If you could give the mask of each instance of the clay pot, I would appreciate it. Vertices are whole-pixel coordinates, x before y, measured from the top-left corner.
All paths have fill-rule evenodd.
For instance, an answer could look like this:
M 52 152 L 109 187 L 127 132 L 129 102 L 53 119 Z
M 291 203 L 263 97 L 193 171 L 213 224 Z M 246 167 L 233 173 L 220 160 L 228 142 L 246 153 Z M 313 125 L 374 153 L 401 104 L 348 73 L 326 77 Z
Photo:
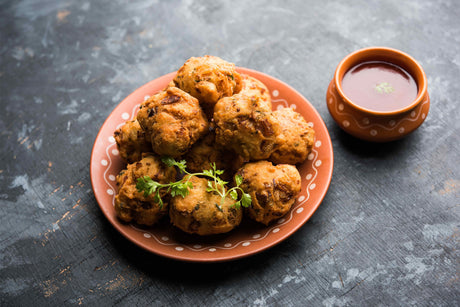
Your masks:
M 371 47 L 355 51 L 348 55 L 341 61 L 337 67 L 333 78 L 328 88 L 326 98 L 328 108 L 332 117 L 343 130 L 356 137 L 364 140 L 376 142 L 385 142 L 399 139 L 409 134 L 421 125 L 427 117 L 430 105 L 430 101 L 427 89 L 427 83 L 426 76 L 421 66 L 412 57 L 405 53 L 395 49 L 383 47 Z M 345 73 L 353 67 L 361 63 L 370 61 L 381 61 L 391 63 L 400 67 L 407 71 L 414 79 L 418 88 L 418 93 L 414 101 L 408 106 L 401 109 L 383 112 L 370 110 L 356 104 L 345 95 L 342 88 L 342 80 Z

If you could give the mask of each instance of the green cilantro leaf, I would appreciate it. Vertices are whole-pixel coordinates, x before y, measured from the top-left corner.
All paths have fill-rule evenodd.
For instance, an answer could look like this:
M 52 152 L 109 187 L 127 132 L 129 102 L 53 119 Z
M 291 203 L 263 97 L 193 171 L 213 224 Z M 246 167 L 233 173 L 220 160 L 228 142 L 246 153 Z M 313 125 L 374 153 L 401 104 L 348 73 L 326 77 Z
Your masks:
M 233 200 L 237 200 L 238 198 L 238 192 L 235 190 L 231 190 L 229 194 L 230 194 L 230 195 Z
M 216 180 L 218 185 L 219 185 L 223 186 L 228 184 L 228 182 L 221 179 L 222 178 L 217 177 Z
M 174 197 L 178 195 L 185 197 L 189 194 L 189 189 L 193 188 L 193 184 L 190 182 L 185 182 L 179 181 L 171 185 L 171 196 Z
M 168 167 L 177 166 L 181 171 L 185 172 L 186 166 L 186 161 L 184 160 L 182 160 L 178 162 L 173 158 L 168 156 L 163 156 L 161 159 L 163 163 L 167 165 Z
M 177 162 L 171 157 L 167 156 L 163 156 L 162 158 L 161 156 L 161 161 L 169 167 L 174 166 Z
M 241 185 L 243 181 L 243 177 L 241 175 L 237 174 L 236 176 L 235 174 L 235 180 L 236 186 L 240 186 Z
M 224 172 L 224 170 L 215 170 L 215 174 L 218 175 L 222 175 Z
M 159 193 L 159 192 L 158 190 L 154 196 L 154 200 L 157 204 L 158 202 L 159 207 L 162 208 L 164 203 L 163 202 L 161 197 Z
M 158 183 L 154 181 L 148 176 L 145 176 L 137 179 L 136 188 L 138 191 L 139 192 L 144 192 L 144 197 L 146 197 L 151 194 L 155 192 L 158 187 Z
M 214 174 L 212 170 L 203 170 L 203 175 L 205 175 L 205 176 L 213 178 L 214 176 Z
M 213 191 L 215 190 L 213 185 L 211 181 L 208 181 L 207 183 L 207 187 L 206 191 L 209 192 Z
M 242 196 L 241 200 L 243 208 L 244 207 L 248 207 L 252 204 L 252 200 L 251 196 L 247 193 L 243 193 Z
M 138 192 L 143 192 L 145 197 L 146 197 L 154 193 L 154 201 L 162 208 L 164 204 L 160 194 L 160 189 L 167 189 L 165 193 L 170 193 L 171 197 L 181 196 L 184 198 L 189 194 L 189 190 L 193 188 L 193 184 L 189 181 L 192 176 L 204 176 L 208 178 L 206 191 L 216 193 L 221 196 L 221 204 L 224 202 L 227 196 L 236 201 L 233 205 L 238 208 L 242 207 L 249 207 L 252 201 L 251 196 L 243 191 L 243 189 L 239 187 L 242 183 L 243 179 L 241 175 L 236 175 L 235 180 L 236 186 L 228 190 L 226 188 L 227 182 L 220 178 L 219 175 L 223 175 L 224 171 L 217 168 L 215 163 L 211 163 L 211 168 L 200 173 L 189 173 L 186 169 L 186 160 L 177 161 L 171 157 L 165 156 L 161 158 L 163 163 L 170 167 L 176 166 L 184 173 L 189 175 L 178 181 L 166 184 L 162 184 L 153 180 L 148 175 L 137 179 L 136 187 Z M 238 190 L 242 191 L 240 200 Z M 215 205 L 219 207 L 217 208 L 222 209 L 221 205 Z

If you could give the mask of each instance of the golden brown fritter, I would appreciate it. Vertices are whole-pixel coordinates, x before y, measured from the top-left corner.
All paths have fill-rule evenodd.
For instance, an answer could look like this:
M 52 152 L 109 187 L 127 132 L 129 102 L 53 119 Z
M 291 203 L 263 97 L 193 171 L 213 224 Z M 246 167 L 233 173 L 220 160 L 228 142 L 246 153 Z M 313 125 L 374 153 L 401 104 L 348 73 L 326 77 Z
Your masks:
M 175 180 L 176 170 L 172 167 L 166 167 L 157 156 L 150 154 L 144 154 L 144 156 L 140 161 L 127 165 L 126 169 L 120 172 L 116 179 L 118 187 L 118 192 L 115 198 L 115 211 L 119 219 L 126 222 L 135 222 L 142 225 L 150 226 L 157 222 L 162 217 L 168 213 L 168 206 L 166 192 L 162 190 L 160 193 L 164 202 L 162 208 L 154 200 L 154 193 L 146 197 L 143 192 L 138 192 L 136 188 L 137 179 L 148 175 L 153 180 L 162 183 L 168 183 Z
M 198 100 L 187 93 L 175 87 L 168 87 L 167 89 L 151 97 L 141 104 L 137 117 L 140 125 L 146 133 L 146 137 L 151 141 L 154 152 L 160 155 L 167 155 L 173 157 L 178 157 L 186 153 L 195 142 L 202 136 L 207 133 L 209 124 L 204 114 L 199 105 Z
M 124 160 L 128 163 L 132 163 L 141 159 L 142 153 L 148 152 L 152 151 L 152 147 L 150 143 L 145 136 L 145 133 L 140 126 L 137 120 L 130 120 L 114 132 L 114 136 L 120 156 Z
M 190 179 L 194 187 L 188 190 L 191 192 L 184 198 L 181 196 L 177 196 L 171 199 L 169 216 L 172 224 L 185 232 L 192 234 L 207 235 L 225 233 L 230 231 L 240 224 L 242 217 L 242 209 L 234 207 L 235 201 L 228 197 L 222 202 L 221 196 L 216 193 L 206 192 L 207 188 L 208 180 L 192 176 Z
M 225 171 L 221 176 L 224 180 L 231 180 L 234 174 L 244 163 L 243 159 L 231 150 L 224 149 L 224 148 L 215 142 L 215 131 L 210 131 L 207 135 L 195 143 L 190 150 L 184 157 L 187 163 L 187 170 L 190 172 L 199 172 L 211 169 L 211 163 L 215 163 L 217 169 Z
M 174 79 L 176 86 L 187 92 L 199 100 L 205 110 L 212 110 L 213 106 L 220 98 L 230 96 L 239 91 L 241 78 L 239 73 L 235 69 L 235 65 L 215 56 L 206 55 L 202 57 L 193 57 L 187 60 L 178 71 Z
M 244 94 L 237 94 L 230 97 L 226 97 L 219 100 L 214 109 L 214 120 L 216 127 L 216 142 L 229 149 L 232 149 L 246 160 L 259 160 L 266 159 L 270 156 L 274 149 L 275 140 L 280 128 L 277 119 L 272 115 L 272 111 L 266 103 L 259 97 L 248 96 Z
M 240 187 L 252 197 L 252 205 L 244 210 L 250 218 L 256 221 L 267 225 L 283 216 L 288 212 L 295 201 L 301 189 L 301 180 L 299 172 L 295 166 L 287 164 L 281 164 L 274 166 L 271 162 L 265 161 L 260 161 L 245 164 L 237 173 L 243 177 L 243 182 Z
M 241 74 L 241 87 L 240 94 L 244 94 L 253 98 L 261 99 L 261 104 L 265 104 L 267 109 L 272 110 L 271 98 L 270 94 L 266 86 L 259 80 L 255 78 L 245 74 Z
M 314 130 L 308 125 L 303 116 L 290 108 L 283 108 L 272 113 L 280 122 L 281 132 L 276 137 L 275 151 L 271 155 L 268 160 L 276 164 L 296 164 L 305 161 L 313 146 L 315 135 Z

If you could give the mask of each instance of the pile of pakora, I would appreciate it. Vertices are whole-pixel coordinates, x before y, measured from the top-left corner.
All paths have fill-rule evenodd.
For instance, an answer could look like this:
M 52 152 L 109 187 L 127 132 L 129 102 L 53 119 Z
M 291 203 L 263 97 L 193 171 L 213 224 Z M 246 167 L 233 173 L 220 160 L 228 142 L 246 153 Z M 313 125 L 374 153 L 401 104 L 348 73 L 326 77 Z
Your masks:
M 120 172 L 116 179 L 118 191 L 115 197 L 115 210 L 119 220 L 147 226 L 152 226 L 165 216 L 169 216 L 171 223 L 186 233 L 202 235 L 209 235 L 229 232 L 240 224 L 243 218 L 248 218 L 267 226 L 289 212 L 301 189 L 301 178 L 295 165 L 305 161 L 313 146 L 315 133 L 302 116 L 291 108 L 283 108 L 273 112 L 270 94 L 266 86 L 256 78 L 237 72 L 234 65 L 218 57 L 206 55 L 202 57 L 193 57 L 186 61 L 165 89 L 147 99 L 140 105 L 136 118 L 128 121 L 114 133 L 120 156 L 126 163 L 126 168 Z M 140 178 L 150 177 L 159 187 L 175 181 L 182 176 L 174 166 L 168 166 L 160 159 L 165 156 L 186 161 L 187 171 L 202 172 L 213 167 L 223 171 L 222 178 L 231 186 L 237 185 L 252 198 L 249 207 L 235 206 L 237 199 L 227 196 L 223 199 L 209 188 L 213 183 L 199 176 L 191 176 L 186 179 L 190 184 L 187 195 L 171 195 L 166 188 L 159 190 L 161 194 L 149 194 L 135 187 Z

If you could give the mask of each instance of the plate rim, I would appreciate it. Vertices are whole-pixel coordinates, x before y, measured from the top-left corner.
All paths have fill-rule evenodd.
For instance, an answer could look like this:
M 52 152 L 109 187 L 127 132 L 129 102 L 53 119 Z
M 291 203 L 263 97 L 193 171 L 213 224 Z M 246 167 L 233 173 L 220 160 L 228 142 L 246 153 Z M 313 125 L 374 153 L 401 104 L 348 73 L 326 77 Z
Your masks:
M 260 75 L 281 84 L 289 90 L 293 92 L 302 99 L 302 104 L 309 104 L 315 115 L 323 127 L 325 132 L 324 137 L 327 139 L 329 156 L 330 166 L 325 172 L 327 178 L 326 183 L 321 189 L 317 202 L 310 212 L 298 223 L 286 231 L 284 235 L 260 247 L 235 255 L 202 258 L 198 257 L 190 257 L 185 255 L 173 254 L 158 250 L 153 249 L 145 243 L 133 238 L 121 227 L 121 222 L 116 224 L 109 212 L 101 203 L 101 196 L 95 187 L 95 161 L 96 149 L 104 127 L 109 123 L 113 116 L 122 105 L 138 92 L 150 87 L 153 84 L 160 82 L 165 79 L 172 79 L 176 71 L 171 72 L 154 79 L 144 84 L 137 88 L 116 105 L 106 118 L 100 127 L 93 144 L 90 160 L 90 176 L 93 193 L 97 203 L 106 218 L 113 227 L 129 241 L 149 252 L 171 259 L 188 262 L 223 262 L 235 260 L 248 257 L 259 253 L 275 246 L 288 238 L 301 228 L 311 217 L 317 210 L 323 201 L 331 184 L 334 166 L 334 158 L 333 147 L 329 132 L 323 119 L 312 103 L 293 87 L 277 78 L 256 70 L 237 66 L 236 70 L 242 73 L 246 73 L 250 75 Z

